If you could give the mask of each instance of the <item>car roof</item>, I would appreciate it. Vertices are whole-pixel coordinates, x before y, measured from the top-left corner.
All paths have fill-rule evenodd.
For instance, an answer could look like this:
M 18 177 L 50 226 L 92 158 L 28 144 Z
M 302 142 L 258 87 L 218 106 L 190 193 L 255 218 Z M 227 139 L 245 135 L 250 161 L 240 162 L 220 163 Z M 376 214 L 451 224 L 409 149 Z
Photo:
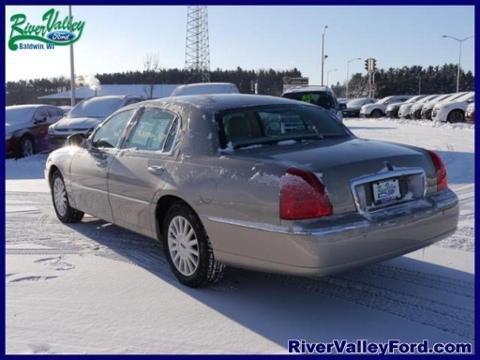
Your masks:
M 43 104 L 25 104 L 23 105 L 17 105 L 7 106 L 6 109 L 27 109 L 31 108 L 32 109 L 45 106 L 50 107 L 57 107 L 53 105 Z
M 171 96 L 185 96 L 198 94 L 223 93 L 240 93 L 236 85 L 232 83 L 224 82 L 210 82 L 208 83 L 196 83 L 180 85 L 176 88 L 172 92 Z
M 129 95 L 101 95 L 97 96 L 94 96 L 83 99 L 89 101 L 89 100 L 93 100 L 112 99 L 118 99 L 135 98 L 141 98 L 141 96 Z
M 326 86 L 310 85 L 308 86 L 296 86 L 288 89 L 283 92 L 283 94 L 301 92 L 306 92 L 317 91 L 333 93 L 333 92 L 330 88 Z
M 316 107 L 317 106 L 302 102 L 281 97 L 262 95 L 238 94 L 210 94 L 206 95 L 196 95 L 176 96 L 157 99 L 148 100 L 127 106 L 128 108 L 142 106 L 163 106 L 171 104 L 187 105 L 204 110 L 217 111 L 253 106 L 298 104 Z

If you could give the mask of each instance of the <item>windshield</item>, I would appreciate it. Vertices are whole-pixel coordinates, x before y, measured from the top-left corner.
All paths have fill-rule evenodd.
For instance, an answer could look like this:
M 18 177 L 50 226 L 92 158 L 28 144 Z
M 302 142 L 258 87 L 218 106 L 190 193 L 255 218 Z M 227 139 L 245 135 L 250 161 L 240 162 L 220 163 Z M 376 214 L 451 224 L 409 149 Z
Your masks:
M 371 103 L 375 102 L 371 99 L 368 99 L 363 98 L 359 99 L 356 99 L 352 100 L 347 103 L 347 107 L 352 107 L 359 106 L 365 104 Z
M 393 96 L 390 96 L 383 98 L 378 101 L 378 103 L 383 104 L 390 100 L 392 97 Z
M 320 106 L 326 109 L 336 108 L 336 103 L 333 97 L 330 93 L 326 92 L 293 92 L 282 95 L 285 97 L 291 99 L 298 100 Z
M 473 98 L 473 93 L 471 92 L 464 94 L 461 96 L 457 98 L 454 99 L 457 99 L 459 101 L 466 101 L 470 99 L 471 98 Z
M 121 107 L 123 103 L 123 98 L 119 97 L 109 98 L 100 97 L 98 98 L 93 98 L 85 100 L 81 102 L 77 105 L 70 111 L 68 116 L 72 118 L 84 117 L 105 118 L 107 117 Z
M 444 100 L 449 101 L 455 100 L 461 98 L 462 98 L 467 94 L 463 93 L 459 93 L 452 95 L 444 99 Z
M 9 108 L 7 107 L 5 111 L 6 123 L 11 123 L 11 124 L 28 121 L 32 118 L 35 108 L 31 107 L 13 108 Z
M 416 96 L 411 98 L 405 102 L 407 104 L 411 104 L 416 102 L 425 97 L 424 95 L 420 96 Z
M 347 137 L 351 135 L 333 116 L 321 109 L 310 106 L 294 105 L 284 105 L 282 106 L 264 106 L 232 110 L 220 113 L 217 117 L 219 123 L 221 144 L 221 148 L 237 148 L 265 144 L 280 145 L 294 143 L 298 141 L 312 139 L 322 139 L 326 137 Z

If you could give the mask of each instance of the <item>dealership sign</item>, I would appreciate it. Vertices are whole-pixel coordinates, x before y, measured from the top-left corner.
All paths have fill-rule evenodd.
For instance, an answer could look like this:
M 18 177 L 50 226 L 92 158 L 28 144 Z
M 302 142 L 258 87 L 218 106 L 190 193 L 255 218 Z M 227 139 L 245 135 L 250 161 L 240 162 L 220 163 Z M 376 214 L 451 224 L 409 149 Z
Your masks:
M 84 29 L 85 21 L 75 21 L 73 16 L 60 17 L 60 12 L 52 8 L 44 13 L 42 17 L 42 22 L 38 24 L 33 24 L 27 21 L 27 15 L 20 13 L 15 14 L 10 17 L 11 27 L 10 37 L 8 43 L 9 49 L 14 51 L 19 49 L 50 49 L 57 45 L 68 45 L 73 43 L 80 39 Z M 27 43 L 24 41 L 34 41 Z

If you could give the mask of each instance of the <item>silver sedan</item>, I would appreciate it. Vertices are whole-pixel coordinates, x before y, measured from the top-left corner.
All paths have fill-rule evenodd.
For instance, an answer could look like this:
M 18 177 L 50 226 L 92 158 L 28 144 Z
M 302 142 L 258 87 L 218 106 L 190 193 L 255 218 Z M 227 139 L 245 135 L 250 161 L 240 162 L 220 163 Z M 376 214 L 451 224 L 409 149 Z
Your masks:
M 459 214 L 457 197 L 448 187 L 446 169 L 437 153 L 416 147 L 357 138 L 328 112 L 317 106 L 278 97 L 233 94 L 223 95 L 172 97 L 138 103 L 122 108 L 108 118 L 85 140 L 80 134 L 71 136 L 68 145 L 51 153 L 47 161 L 45 173 L 51 188 L 53 203 L 58 218 L 64 222 L 78 222 L 87 213 L 162 242 L 173 273 L 185 285 L 196 287 L 219 280 L 225 265 L 265 271 L 304 275 L 324 275 L 397 256 L 424 247 L 448 236 L 456 229 Z

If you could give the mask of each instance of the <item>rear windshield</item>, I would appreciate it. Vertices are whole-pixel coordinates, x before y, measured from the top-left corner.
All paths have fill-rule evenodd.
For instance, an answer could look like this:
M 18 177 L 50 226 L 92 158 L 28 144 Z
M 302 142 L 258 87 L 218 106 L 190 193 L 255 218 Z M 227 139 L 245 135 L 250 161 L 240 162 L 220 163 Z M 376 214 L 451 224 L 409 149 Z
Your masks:
M 293 92 L 289 93 L 283 95 L 283 97 L 302 101 L 320 106 L 326 109 L 336 108 L 336 103 L 333 97 L 330 93 L 326 92 Z
M 344 126 L 337 121 L 335 117 L 322 109 L 310 106 L 296 105 L 284 105 L 280 106 L 265 106 L 228 110 L 217 115 L 220 131 L 220 148 L 234 149 L 256 145 L 282 145 L 304 140 L 314 139 L 318 140 L 327 137 L 347 137 L 351 136 Z
M 69 117 L 74 118 L 84 117 L 105 118 L 107 117 L 118 109 L 123 105 L 123 97 L 111 97 L 106 98 L 100 97 L 96 98 L 94 97 L 81 102 L 72 109 L 69 113 Z

